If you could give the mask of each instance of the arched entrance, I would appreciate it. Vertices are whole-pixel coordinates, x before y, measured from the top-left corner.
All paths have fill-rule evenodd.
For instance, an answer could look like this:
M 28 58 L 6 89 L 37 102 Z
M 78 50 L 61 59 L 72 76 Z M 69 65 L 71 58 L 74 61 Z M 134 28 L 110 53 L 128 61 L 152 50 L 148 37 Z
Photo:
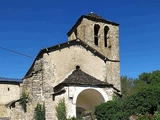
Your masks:
M 94 89 L 86 89 L 84 90 L 78 95 L 76 103 L 76 115 L 77 117 L 81 115 L 84 111 L 91 111 L 93 114 L 95 110 L 95 106 L 99 105 L 101 103 L 105 102 L 105 100 L 101 93 L 98 91 Z

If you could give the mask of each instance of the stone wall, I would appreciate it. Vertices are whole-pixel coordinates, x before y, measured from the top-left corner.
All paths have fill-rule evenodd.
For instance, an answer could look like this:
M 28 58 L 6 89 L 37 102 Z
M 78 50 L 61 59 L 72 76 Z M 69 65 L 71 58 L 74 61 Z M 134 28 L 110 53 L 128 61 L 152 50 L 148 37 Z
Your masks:
M 44 63 L 44 74 L 45 82 L 48 82 L 44 84 L 46 85 L 48 83 L 49 85 L 54 87 L 56 85 L 64 80 L 72 71 L 76 69 L 76 66 L 80 66 L 80 69 L 85 72 L 94 77 L 102 81 L 105 81 L 107 71 L 106 70 L 106 63 L 102 59 L 97 56 L 96 56 L 88 50 L 88 51 L 83 47 L 79 45 L 75 45 L 73 46 L 68 47 L 48 53 L 45 53 L 43 57 Z

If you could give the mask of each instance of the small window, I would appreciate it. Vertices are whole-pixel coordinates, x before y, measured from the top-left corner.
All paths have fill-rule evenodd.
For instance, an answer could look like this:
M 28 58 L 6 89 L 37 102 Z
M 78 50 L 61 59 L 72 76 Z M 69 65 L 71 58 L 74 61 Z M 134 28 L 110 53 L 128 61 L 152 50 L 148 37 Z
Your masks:
M 76 67 L 76 70 L 80 70 L 80 66 L 78 64 Z
M 94 27 L 94 44 L 97 45 L 98 45 L 99 36 L 98 35 L 100 27 L 100 26 L 96 24 Z
M 75 36 L 77 40 L 77 29 L 74 31 L 75 35 Z
M 8 91 L 10 91 L 10 88 L 8 86 Z
M 104 46 L 107 47 L 108 45 L 107 46 L 107 41 L 109 37 L 108 36 L 109 27 L 107 26 L 105 26 L 104 29 Z

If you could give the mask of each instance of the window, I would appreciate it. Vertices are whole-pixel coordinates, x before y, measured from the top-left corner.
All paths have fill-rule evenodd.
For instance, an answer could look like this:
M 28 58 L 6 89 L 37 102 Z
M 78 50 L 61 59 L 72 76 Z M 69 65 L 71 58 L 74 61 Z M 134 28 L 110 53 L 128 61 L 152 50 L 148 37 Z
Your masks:
M 97 45 L 98 45 L 98 41 L 99 37 L 98 35 L 100 26 L 96 24 L 94 27 L 94 44 Z
M 109 28 L 110 27 L 106 26 L 104 28 L 104 46 L 107 47 L 107 39 L 109 38 L 108 35 Z

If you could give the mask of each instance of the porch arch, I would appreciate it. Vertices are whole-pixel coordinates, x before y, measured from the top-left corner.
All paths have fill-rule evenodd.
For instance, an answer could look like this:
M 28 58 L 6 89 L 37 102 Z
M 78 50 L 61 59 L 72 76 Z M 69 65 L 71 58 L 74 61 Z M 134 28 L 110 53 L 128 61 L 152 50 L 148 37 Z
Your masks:
M 73 99 L 73 103 L 75 106 L 74 110 L 75 108 L 74 116 L 76 116 L 76 117 L 80 115 L 82 112 L 87 111 L 92 111 L 94 114 L 95 108 L 95 106 L 99 105 L 101 103 L 108 101 L 108 97 L 107 96 L 102 88 L 85 88 L 83 89 L 82 89 L 75 94 Z

